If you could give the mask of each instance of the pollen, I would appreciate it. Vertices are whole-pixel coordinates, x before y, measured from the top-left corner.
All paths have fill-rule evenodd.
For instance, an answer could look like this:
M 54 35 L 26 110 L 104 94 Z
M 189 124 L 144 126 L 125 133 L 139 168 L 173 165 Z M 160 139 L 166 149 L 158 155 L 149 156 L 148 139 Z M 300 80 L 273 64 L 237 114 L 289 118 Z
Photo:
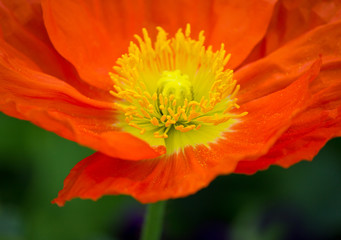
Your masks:
M 204 33 L 200 32 L 197 40 L 190 38 L 190 25 L 187 26 L 184 34 L 181 29 L 169 40 L 167 34 L 162 28 L 158 27 L 158 34 L 154 44 L 150 38 L 146 29 L 143 29 L 143 37 L 135 35 L 138 44 L 131 42 L 127 54 L 122 55 L 117 61 L 117 65 L 113 67 L 113 73 L 108 73 L 113 82 L 113 88 L 110 92 L 117 100 L 114 105 L 122 119 L 117 125 L 124 130 L 149 142 L 162 141 L 168 151 L 173 152 L 192 144 L 205 144 L 220 137 L 220 132 L 226 131 L 242 117 L 246 115 L 246 111 L 238 114 L 232 112 L 239 108 L 236 97 L 240 87 L 233 78 L 233 71 L 225 68 L 231 55 L 226 53 L 223 43 L 220 49 L 214 52 L 211 46 L 205 48 L 204 43 Z

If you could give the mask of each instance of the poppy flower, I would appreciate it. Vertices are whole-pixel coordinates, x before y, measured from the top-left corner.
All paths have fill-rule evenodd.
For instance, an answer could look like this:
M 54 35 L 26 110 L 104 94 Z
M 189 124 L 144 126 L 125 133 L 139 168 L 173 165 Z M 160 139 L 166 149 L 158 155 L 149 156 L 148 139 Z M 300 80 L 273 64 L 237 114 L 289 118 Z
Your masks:
M 60 205 L 75 197 L 95 199 L 107 194 L 127 194 L 144 203 L 186 196 L 204 188 L 218 175 L 234 173 L 252 174 L 273 164 L 288 167 L 302 160 L 311 160 L 328 140 L 341 134 L 341 4 L 336 1 L 261 1 L 257 0 L 245 1 L 76 1 L 30 1 L 18 0 L 1 2 L 0 81 L 0 110 L 10 116 L 26 120 L 68 139 L 98 151 L 80 162 L 72 169 L 54 202 Z

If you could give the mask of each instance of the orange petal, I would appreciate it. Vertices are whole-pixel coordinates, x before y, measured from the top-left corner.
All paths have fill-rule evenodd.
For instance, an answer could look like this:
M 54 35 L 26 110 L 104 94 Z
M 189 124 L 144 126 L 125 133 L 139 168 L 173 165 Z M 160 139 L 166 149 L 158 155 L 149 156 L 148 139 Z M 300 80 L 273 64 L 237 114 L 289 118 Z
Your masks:
M 235 77 L 241 86 L 241 89 L 238 95 L 239 101 L 241 103 L 250 101 L 281 89 L 287 86 L 296 79 L 303 73 L 308 70 L 311 65 L 320 54 L 322 59 L 322 72 L 325 65 L 341 58 L 341 46 L 339 43 L 341 39 L 341 22 L 336 22 L 336 23 L 325 25 L 317 28 L 301 37 L 294 40 L 268 56 L 251 64 L 245 66 L 236 72 Z
M 66 74 L 61 63 L 63 60 L 54 49 L 50 42 L 43 22 L 41 9 L 39 4 L 31 4 L 26 1 L 20 0 L 3 2 L 0 6 L 0 15 L 1 21 L 0 21 L 2 33 L 2 37 L 6 42 L 26 56 L 34 62 L 40 70 L 50 75 L 63 78 Z
M 37 1 L 13 0 L 14 1 L 3 1 L 0 7 L 0 15 L 1 39 L 3 39 L 5 43 L 9 45 L 26 57 L 25 61 L 30 63 L 30 68 L 34 69 L 64 80 L 87 96 L 102 99 L 107 98 L 111 95 L 89 86 L 89 85 L 80 79 L 73 66 L 62 57 L 59 54 L 54 48 L 48 37 L 43 21 L 40 3 Z
M 302 160 L 311 160 L 325 144 L 329 140 L 334 137 L 341 136 L 341 82 L 337 79 L 341 79 L 341 58 L 339 61 L 329 64 L 324 67 L 316 80 L 312 84 L 311 89 L 312 95 L 307 109 L 303 111 L 295 117 L 289 129 L 279 138 L 275 144 L 266 155 L 254 161 L 247 161 L 239 162 L 235 172 L 241 173 L 252 174 L 259 170 L 267 169 L 272 164 L 277 164 L 284 167 L 288 167 Z
M 50 37 L 57 50 L 74 65 L 82 78 L 90 84 L 105 89 L 111 89 L 112 82 L 108 79 L 107 74 L 119 56 L 124 53 L 128 47 L 129 41 L 133 40 L 133 35 L 141 32 L 141 27 L 147 27 L 153 37 L 155 26 L 161 26 L 172 35 L 181 27 L 185 27 L 187 23 L 191 23 L 194 35 L 204 29 L 208 40 L 207 43 L 219 48 L 221 43 L 225 43 L 232 54 L 230 68 L 236 67 L 249 54 L 252 49 L 265 34 L 276 1 L 261 1 L 257 0 L 247 1 L 241 1 L 231 0 L 223 2 L 201 1 L 194 1 L 190 0 L 180 1 L 167 0 L 163 1 L 74 1 L 56 1 L 46 0 L 42 2 L 45 23 Z
M 281 135 L 285 131 L 290 127 L 293 118 L 301 111 L 306 109 L 310 95 L 309 85 L 313 79 L 315 79 L 319 72 L 321 63 L 319 59 L 313 65 L 310 70 L 286 88 L 250 102 L 241 105 L 241 109 L 248 112 L 248 114 L 240 119 L 241 122 L 232 127 L 231 131 L 225 132 L 224 138 L 218 141 L 225 146 L 225 151 L 229 152 L 232 156 L 242 159 L 255 159 L 268 152 L 270 148 Z
M 315 28 L 323 25 L 341 20 L 341 2 L 333 0 L 316 0 L 312 1 L 306 0 L 298 0 L 294 1 L 290 0 L 282 0 L 277 4 L 273 14 L 272 19 L 266 34 L 260 43 L 255 48 L 248 58 L 244 63 L 248 63 L 268 55 L 290 41 Z
M 0 110 L 8 115 L 18 118 L 28 120 L 41 127 L 54 132 L 61 136 L 100 151 L 112 156 L 134 160 L 157 157 L 161 154 L 157 152 L 145 142 L 126 133 L 120 132 L 114 127 L 115 119 L 115 113 L 112 107 L 112 103 L 94 100 L 84 96 L 65 82 L 53 77 L 31 69 L 32 62 L 23 55 L 2 41 L 0 41 L 0 96 Z
M 220 139 L 208 146 L 200 145 L 187 147 L 177 154 L 137 162 L 120 160 L 116 158 L 111 158 L 99 152 L 79 162 L 71 171 L 64 183 L 64 187 L 53 202 L 61 206 L 67 201 L 76 197 L 87 198 L 95 200 L 104 195 L 111 194 L 125 194 L 130 195 L 143 203 L 154 202 L 171 198 L 183 197 L 193 193 L 206 186 L 219 174 L 227 174 L 234 170 L 237 163 L 241 159 L 254 157 L 266 153 L 273 143 L 290 124 L 291 120 L 299 110 L 305 108 L 305 102 L 309 96 L 309 84 L 319 71 L 319 60 L 310 71 L 285 89 L 244 105 L 242 108 L 250 112 L 247 116 Z
M 235 171 L 237 173 L 252 174 L 260 170 L 267 169 L 272 164 L 276 164 L 284 167 L 288 167 L 302 160 L 312 160 L 326 143 L 330 139 L 341 135 L 341 106 L 338 109 L 321 111 L 320 109 L 314 109 L 307 111 L 305 111 L 293 120 L 292 126 L 283 134 L 269 151 L 267 154 L 253 161 L 243 161 L 239 162 Z
M 58 51 L 75 66 L 81 77 L 83 79 L 94 86 L 107 90 L 112 89 L 112 82 L 108 76 L 108 72 L 111 71 L 112 67 L 119 56 L 126 52 L 130 40 L 132 40 L 134 34 L 141 31 L 141 23 L 138 10 L 141 9 L 139 2 L 130 3 L 131 9 L 128 6 L 128 1 L 48 1 L 42 1 L 45 24 L 52 42 Z
M 332 138 L 341 136 L 341 107 L 336 108 L 338 109 L 321 111 L 316 109 L 304 112 L 298 117 L 294 121 L 291 128 L 278 140 L 282 148 L 281 152 L 278 152 L 277 143 L 271 151 L 277 153 L 274 163 L 286 168 L 302 160 L 312 160 L 326 143 Z M 291 140 L 295 138 L 295 142 Z M 285 155 L 282 154 L 286 151 Z
M 202 188 L 206 187 L 218 174 L 229 173 L 235 168 L 236 161 L 225 161 L 218 153 L 203 146 L 199 146 L 196 150 L 191 147 L 186 148 L 184 152 L 167 157 L 163 157 L 155 159 L 138 161 L 126 161 L 110 157 L 98 152 L 79 162 L 71 171 L 64 182 L 64 188 L 59 192 L 58 197 L 52 201 L 62 207 L 66 201 L 78 197 L 84 199 L 89 199 L 96 200 L 104 195 L 112 195 L 123 194 L 130 195 L 143 203 L 149 203 L 172 198 L 184 197 L 197 191 Z
M 276 163 L 286 167 L 303 159 L 307 159 L 311 160 L 329 139 L 340 135 L 339 126 L 339 114 L 340 98 L 341 94 L 339 81 L 340 75 L 341 47 L 338 43 L 341 39 L 341 21 L 334 23 L 321 26 L 298 38 L 266 57 L 252 64 L 246 66 L 236 73 L 236 77 L 242 85 L 239 97 L 240 102 L 247 102 L 275 91 L 284 87 L 292 82 L 299 75 L 308 68 L 317 55 L 321 54 L 322 62 L 322 67 L 319 76 L 311 85 L 311 93 L 313 102 L 309 102 L 308 110 L 301 112 L 294 118 L 291 126 L 276 143 L 266 156 L 261 157 L 255 161 L 246 161 L 239 163 L 236 172 L 250 174 L 260 170 L 268 168 L 269 165 Z
M 228 67 L 235 70 L 244 60 L 249 55 L 252 50 L 264 36 L 269 25 L 276 1 L 272 0 L 273 1 L 256 0 L 248 1 L 230 0 L 228 1 L 216 1 L 213 5 L 213 24 L 208 31 L 208 43 L 218 46 L 222 43 L 224 43 L 228 52 L 232 54 Z

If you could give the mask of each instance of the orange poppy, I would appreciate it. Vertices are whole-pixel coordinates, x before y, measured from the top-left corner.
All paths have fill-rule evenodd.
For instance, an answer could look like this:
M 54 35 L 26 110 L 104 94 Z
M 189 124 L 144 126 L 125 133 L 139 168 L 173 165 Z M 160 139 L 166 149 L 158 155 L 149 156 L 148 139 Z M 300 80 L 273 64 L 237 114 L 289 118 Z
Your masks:
M 106 194 L 127 194 L 144 203 L 186 196 L 206 187 L 216 176 L 235 172 L 249 174 L 268 168 L 272 164 L 287 167 L 303 159 L 311 160 L 328 140 L 341 134 L 341 4 L 336 1 L 262 1 L 258 0 L 246 1 L 136 1 L 33 1 L 1 1 L 0 8 L 1 23 L 0 58 L 0 110 L 8 115 L 30 121 L 45 129 L 99 151 L 80 162 L 73 168 L 54 202 L 60 205 L 75 197 L 97 199 Z M 130 43 L 136 34 L 137 41 Z

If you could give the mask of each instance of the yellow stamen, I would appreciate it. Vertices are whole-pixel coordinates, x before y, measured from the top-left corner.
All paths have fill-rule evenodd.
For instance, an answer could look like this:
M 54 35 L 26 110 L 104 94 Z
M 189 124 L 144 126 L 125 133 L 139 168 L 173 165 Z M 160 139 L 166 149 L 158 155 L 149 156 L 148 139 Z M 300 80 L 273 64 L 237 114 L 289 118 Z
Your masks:
M 145 117 L 149 119 L 151 118 L 150 114 L 146 112 L 142 107 L 140 110 Z
M 161 122 L 164 122 L 166 119 L 167 117 L 168 116 L 164 115 L 160 118 Z
M 154 116 L 151 120 L 151 123 L 155 126 L 159 126 L 159 122 L 157 118 L 155 117 Z

